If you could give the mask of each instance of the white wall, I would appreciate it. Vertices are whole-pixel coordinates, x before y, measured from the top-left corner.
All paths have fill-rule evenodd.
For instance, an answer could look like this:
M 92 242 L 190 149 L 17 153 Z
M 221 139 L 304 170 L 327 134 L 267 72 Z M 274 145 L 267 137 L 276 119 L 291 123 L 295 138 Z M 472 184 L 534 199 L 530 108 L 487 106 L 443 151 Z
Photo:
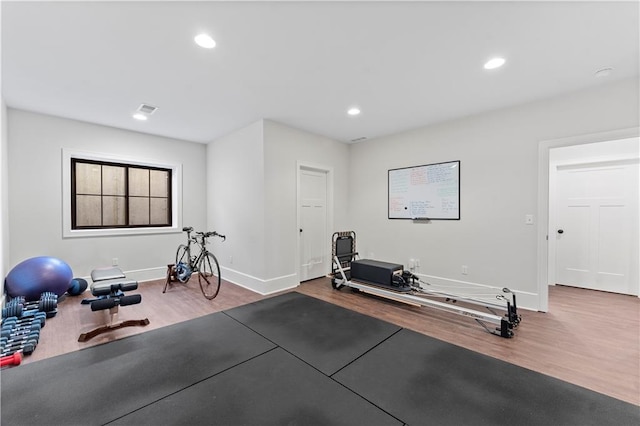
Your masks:
M 207 150 L 209 214 L 208 223 L 210 228 L 226 234 L 228 238 L 225 243 L 215 243 L 213 248 L 221 265 L 224 278 L 263 294 L 274 292 L 298 285 L 297 266 L 298 235 L 297 228 L 297 163 L 302 162 L 324 165 L 333 169 L 336 181 L 334 219 L 336 226 L 346 226 L 346 216 L 348 147 L 342 143 L 285 126 L 269 120 L 261 120 L 238 131 L 210 143 Z M 327 248 L 330 249 L 330 235 L 327 239 Z
M 11 230 L 10 267 L 27 258 L 42 255 L 49 255 L 63 259 L 71 266 L 75 276 L 87 276 L 92 268 L 111 265 L 112 258 L 117 257 L 121 268 L 133 279 L 148 279 L 165 277 L 167 263 L 174 263 L 176 246 L 185 239 L 182 233 L 151 235 L 73 238 L 62 239 L 62 149 L 66 148 L 168 164 L 179 163 L 183 164 L 183 223 L 200 228 L 206 225 L 206 192 L 205 145 L 149 135 L 8 108 L 9 200 L 9 226 Z
M 227 236 L 227 240 L 221 243 L 219 239 L 212 239 L 210 248 L 215 254 L 220 264 L 224 278 L 250 288 L 258 286 L 265 273 L 264 260 L 264 179 L 263 122 L 260 120 L 242 129 L 208 144 L 206 156 L 207 160 L 207 188 L 208 210 L 207 226 L 210 231 L 215 230 Z
M 0 63 L 0 273 L 2 277 L 6 276 L 9 269 L 9 234 L 8 211 L 8 147 L 7 124 L 7 108 L 2 93 L 2 68 Z M 3 301 L 4 297 L 4 278 L 0 287 L 0 305 L 4 305 Z M 2 18 L 2 5 L 0 2 L 0 23 Z M 0 30 L 0 53 L 2 44 L 2 35 Z
M 0 147 L 0 273 L 2 277 L 6 276 L 9 270 L 10 255 L 9 236 L 8 191 L 8 146 L 7 123 L 7 110 L 4 99 L 0 99 L 0 113 L 1 117 L 0 124 L 0 138 L 1 142 Z M 0 290 L 4 295 L 4 278 Z
M 270 120 L 265 120 L 265 180 L 266 188 L 265 213 L 265 232 L 268 248 L 265 252 L 266 266 L 266 277 L 274 280 L 279 277 L 287 277 L 290 284 L 295 285 L 299 283 L 298 270 L 300 261 L 298 254 L 299 229 L 297 215 L 298 208 L 297 189 L 298 164 L 317 167 L 330 170 L 332 174 L 333 189 L 329 192 L 333 195 L 333 203 L 327 206 L 328 216 L 333 219 L 333 226 L 326 237 L 326 248 L 329 255 L 331 248 L 331 235 L 334 231 L 343 229 L 347 224 L 347 185 L 349 161 L 349 150 L 346 144 L 327 138 L 292 128 Z M 275 285 L 269 289 L 275 291 Z M 282 279 L 283 285 L 286 280 Z
M 420 259 L 419 274 L 430 280 L 445 282 L 456 280 L 517 290 L 520 305 L 535 309 L 539 308 L 537 277 L 537 221 L 532 225 L 525 225 L 525 215 L 537 213 L 537 162 L 539 141 L 638 126 L 638 80 L 632 79 L 601 86 L 595 89 L 456 120 L 352 145 L 350 150 L 349 201 L 350 222 L 358 237 L 358 251 L 364 256 L 407 265 L 410 258 Z M 461 220 L 424 223 L 387 219 L 387 169 L 461 159 Z M 468 265 L 468 275 L 461 275 L 461 265 Z

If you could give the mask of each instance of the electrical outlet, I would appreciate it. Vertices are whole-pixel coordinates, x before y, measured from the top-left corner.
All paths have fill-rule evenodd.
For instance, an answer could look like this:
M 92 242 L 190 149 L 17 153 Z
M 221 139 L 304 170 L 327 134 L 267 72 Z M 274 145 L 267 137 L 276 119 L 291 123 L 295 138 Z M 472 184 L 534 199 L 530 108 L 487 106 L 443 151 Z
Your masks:
M 229 264 L 233 264 L 233 256 L 229 256 Z
M 420 267 L 420 261 L 419 259 L 415 259 L 415 267 L 418 268 Z
M 461 271 L 463 275 L 467 275 L 468 273 L 468 266 L 466 265 L 462 265 L 462 271 Z
M 112 266 L 118 266 L 118 258 L 114 257 L 113 259 L 112 257 Z
M 413 259 L 409 259 L 409 262 L 408 267 L 410 271 L 413 271 L 415 267 L 415 260 Z

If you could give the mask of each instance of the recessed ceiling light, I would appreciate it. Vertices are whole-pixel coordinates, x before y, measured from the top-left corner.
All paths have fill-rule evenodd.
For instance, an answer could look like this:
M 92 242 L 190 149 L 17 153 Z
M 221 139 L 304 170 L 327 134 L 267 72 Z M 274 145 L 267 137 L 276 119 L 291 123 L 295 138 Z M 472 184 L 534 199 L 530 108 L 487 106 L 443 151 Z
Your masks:
M 133 115 L 133 118 L 137 120 L 143 121 L 147 120 L 147 116 L 141 113 L 137 113 Z
M 606 77 L 607 77 L 612 74 L 613 68 L 611 67 L 607 67 L 605 68 L 599 69 L 599 70 L 595 72 L 595 76 L 599 78 Z
M 360 109 L 356 107 L 351 107 L 347 112 L 349 115 L 354 116 L 359 115 L 361 113 Z
M 484 64 L 484 68 L 488 70 L 498 68 L 504 65 L 506 61 L 504 58 L 498 57 L 496 57 L 491 59 Z
M 210 35 L 203 33 L 198 35 L 194 38 L 194 40 L 198 46 L 205 48 L 210 49 L 216 46 L 216 43 Z

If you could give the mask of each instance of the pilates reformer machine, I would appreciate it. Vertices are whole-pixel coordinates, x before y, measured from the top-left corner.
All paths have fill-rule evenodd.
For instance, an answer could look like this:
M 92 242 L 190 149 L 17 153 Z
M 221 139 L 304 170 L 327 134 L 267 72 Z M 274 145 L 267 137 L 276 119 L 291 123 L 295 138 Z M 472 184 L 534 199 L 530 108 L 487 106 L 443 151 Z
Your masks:
M 464 286 L 457 287 L 434 285 L 424 281 L 409 271 L 405 271 L 402 265 L 367 259 L 360 259 L 356 250 L 356 236 L 354 231 L 343 231 L 332 234 L 332 271 L 330 276 L 333 288 L 338 290 L 346 286 L 358 291 L 416 306 L 428 307 L 472 318 L 488 332 L 506 338 L 513 337 L 515 328 L 519 325 L 521 318 L 517 313 L 516 296 L 507 288 L 487 287 L 485 293 L 454 294 L 454 290 L 463 290 Z M 458 300 L 468 306 L 483 306 L 487 312 L 459 305 Z M 504 311 L 502 315 L 497 311 Z
M 134 326 L 145 326 L 149 324 L 149 320 L 146 318 L 138 320 L 115 321 L 120 306 L 127 306 L 141 303 L 142 298 L 141 294 L 125 295 L 125 292 L 138 289 L 138 281 L 126 280 L 125 274 L 117 267 L 94 269 L 91 273 L 91 278 L 93 282 L 90 287 L 92 295 L 96 297 L 92 299 L 83 299 L 81 304 L 89 304 L 92 311 L 109 310 L 109 323 L 86 333 L 82 333 L 78 338 L 78 342 L 85 342 L 100 334 L 125 327 Z

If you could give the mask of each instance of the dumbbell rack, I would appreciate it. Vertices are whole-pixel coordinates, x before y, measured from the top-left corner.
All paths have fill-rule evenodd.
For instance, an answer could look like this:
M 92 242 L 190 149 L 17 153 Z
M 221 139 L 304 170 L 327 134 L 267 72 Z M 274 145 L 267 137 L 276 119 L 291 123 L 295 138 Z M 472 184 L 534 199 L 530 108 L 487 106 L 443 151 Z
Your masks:
M 46 322 L 46 318 L 51 318 L 57 314 L 57 295 L 50 292 L 42 293 L 39 301 L 28 302 L 22 297 L 17 297 L 10 300 L 2 310 L 2 322 L 0 340 L 0 357 L 5 361 L 17 353 L 29 355 L 34 351 L 39 341 L 40 333 Z M 16 357 L 12 357 L 5 365 L 17 365 L 15 361 Z

